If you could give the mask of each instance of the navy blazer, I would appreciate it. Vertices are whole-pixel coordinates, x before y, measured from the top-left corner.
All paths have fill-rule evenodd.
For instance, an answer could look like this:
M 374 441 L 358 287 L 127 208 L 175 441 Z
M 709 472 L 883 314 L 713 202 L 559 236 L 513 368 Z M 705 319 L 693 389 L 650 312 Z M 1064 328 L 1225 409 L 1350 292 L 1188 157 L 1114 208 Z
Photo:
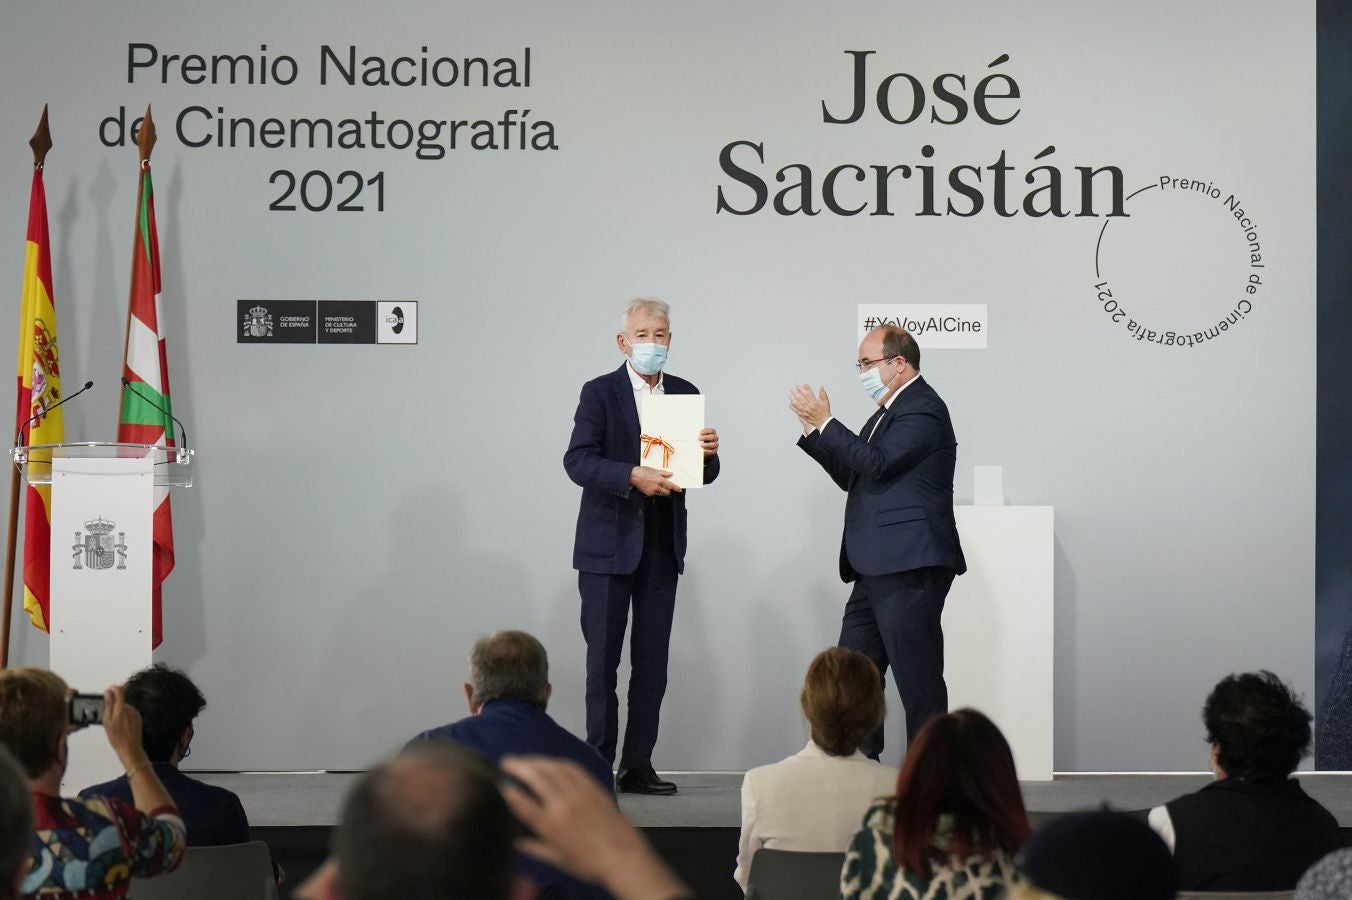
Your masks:
M 628 483 L 631 470 L 640 463 L 640 429 L 636 399 L 626 363 L 613 372 L 587 382 L 582 388 L 571 438 L 562 462 L 569 477 L 583 489 L 575 536 L 573 567 L 579 571 L 602 574 L 631 574 L 637 569 L 642 553 L 645 497 Z M 677 573 L 683 572 L 687 520 L 684 491 L 670 495 L 673 517 L 674 553 Z M 688 381 L 664 373 L 662 381 L 665 394 L 699 394 L 698 389 Z M 704 483 L 712 483 L 721 469 L 716 455 L 704 459 Z
M 247 817 L 238 796 L 224 788 L 207 784 L 193 779 L 168 762 L 154 762 L 153 768 L 179 811 L 187 830 L 187 843 L 189 847 L 213 846 L 245 843 L 251 840 Z M 112 797 L 132 805 L 132 792 L 128 776 L 123 775 L 111 781 L 86 788 L 78 793 L 81 799 L 96 796 Z
M 834 418 L 821 430 L 802 437 L 798 443 L 848 495 L 840 560 L 841 579 L 849 583 L 861 575 L 876 576 L 935 566 L 961 574 L 966 570 L 953 513 L 953 481 L 957 444 L 946 404 L 922 377 L 917 377 L 884 411 L 870 442 L 867 433 L 856 435 Z
M 496 766 L 504 755 L 539 755 L 572 760 L 584 768 L 608 791 L 613 791 L 614 783 L 610 767 L 596 750 L 560 726 L 542 709 L 528 702 L 512 698 L 501 698 L 485 702 L 479 714 L 469 716 L 458 721 L 422 732 L 407 743 L 409 747 L 428 741 L 453 741 L 477 752 Z

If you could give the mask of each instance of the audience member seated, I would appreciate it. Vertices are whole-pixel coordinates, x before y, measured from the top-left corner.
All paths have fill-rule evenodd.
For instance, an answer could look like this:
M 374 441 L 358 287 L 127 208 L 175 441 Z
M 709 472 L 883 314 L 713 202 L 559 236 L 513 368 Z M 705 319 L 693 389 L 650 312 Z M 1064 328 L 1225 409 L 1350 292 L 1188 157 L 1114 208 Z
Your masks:
M 195 780 L 179 771 L 179 765 L 190 753 L 194 734 L 193 721 L 206 705 L 205 697 L 185 674 L 158 663 L 135 674 L 127 682 L 124 689 L 125 702 L 141 714 L 143 746 L 156 774 L 167 789 L 185 824 L 189 847 L 244 843 L 250 840 L 248 820 L 238 797 L 230 791 Z M 86 799 L 96 796 L 114 797 L 126 803 L 131 803 L 132 787 L 126 775 L 115 780 L 86 788 L 79 796 Z
M 894 796 L 874 803 L 865 815 L 862 828 L 850 843 L 842 873 L 841 896 L 847 900 L 943 898 L 947 900 L 981 900 L 1002 896 L 1018 879 L 1012 856 L 1031 835 L 1010 747 L 997 727 L 984 715 L 968 708 L 934 717 L 920 730 L 903 763 Z
M 1352 896 L 1352 849 L 1341 849 L 1329 854 L 1308 869 L 1301 878 L 1295 891 L 1294 900 L 1346 900 Z
M 594 776 L 572 761 L 540 757 L 505 757 L 501 772 L 496 772 L 479 756 L 450 742 L 429 742 L 408 747 L 397 758 L 360 777 L 344 802 L 331 859 L 295 893 L 296 900 L 445 900 L 452 897 L 479 900 L 527 900 L 535 894 L 530 880 L 512 873 L 516 849 L 610 890 L 618 900 L 687 900 L 691 896 L 617 808 L 613 792 L 598 785 Z M 523 824 L 532 836 L 518 839 Z
M 186 843 L 184 824 L 142 747 L 142 725 L 138 711 L 126 704 L 121 687 L 110 687 L 105 694 L 103 724 L 106 736 L 131 781 L 133 806 L 112 798 L 64 799 L 58 795 L 68 756 L 70 690 L 59 676 L 36 668 L 0 670 L 0 745 L 13 754 L 25 770 L 33 808 L 30 861 L 21 889 L 26 897 L 92 900 L 110 900 L 125 897 L 132 877 L 149 877 L 174 869 L 181 860 Z
M 1054 820 L 1035 833 L 1018 856 L 1023 883 L 1010 890 L 1011 900 L 1174 900 L 1177 880 L 1173 859 L 1164 843 L 1143 821 L 1123 813 L 1102 811 L 1071 814 Z
M 1149 822 L 1173 852 L 1179 873 L 1180 891 L 1258 891 L 1293 890 L 1304 871 L 1324 855 L 1344 845 L 1336 819 L 1306 793 L 1291 775 L 1311 747 L 1311 716 L 1288 687 L 1269 671 L 1228 676 L 1215 687 L 1204 704 L 1203 715 L 1216 782 L 1150 811 Z
M 751 769 L 746 773 L 741 790 L 742 812 L 741 833 L 735 878 L 745 892 L 754 853 L 762 847 L 801 852 L 845 852 L 869 803 L 893 792 L 899 772 L 866 757 L 858 750 L 861 741 L 884 721 L 885 705 L 881 676 L 873 662 L 861 652 L 835 647 L 818 654 L 809 666 L 799 702 L 808 724 L 809 740 L 803 751 L 774 764 Z
M 583 766 L 605 790 L 613 792 L 613 778 L 608 764 L 595 749 L 554 722 L 546 711 L 551 692 L 546 651 L 537 639 L 522 631 L 503 631 L 478 640 L 470 653 L 469 682 L 462 686 L 470 715 L 460 721 L 423 732 L 410 742 L 411 747 L 430 741 L 454 741 L 478 753 L 494 765 L 506 754 L 547 756 L 574 760 Z M 596 897 L 599 893 L 551 867 L 523 859 L 521 871 L 538 884 L 544 897 Z
M 28 870 L 30 840 L 32 833 L 32 804 L 24 777 L 8 752 L 0 749 L 0 900 L 19 900 L 21 883 Z
M 581 767 L 570 761 L 536 757 L 506 757 L 501 768 L 513 781 L 505 781 L 502 792 L 513 814 L 534 836 L 517 842 L 519 849 L 608 890 L 617 900 L 688 900 L 693 896 L 664 863 L 636 828 L 626 821 L 615 804 L 613 794 L 600 788 Z
M 496 783 L 495 772 L 481 758 L 448 742 L 419 745 L 358 778 L 344 802 L 330 860 L 295 893 L 298 900 L 443 900 L 447 898 L 473 898 L 485 900 L 525 900 L 533 895 L 532 885 L 520 876 L 514 876 L 514 823 Z
M 530 634 L 520 631 L 503 631 L 480 639 L 472 648 L 469 663 L 469 682 L 462 686 L 470 715 L 456 722 L 421 732 L 409 744 L 446 739 L 467 746 L 495 764 L 506 754 L 547 756 L 574 759 L 609 789 L 613 789 L 613 774 L 599 753 L 553 721 L 546 711 L 552 691 L 548 674 L 548 659 L 544 647 Z

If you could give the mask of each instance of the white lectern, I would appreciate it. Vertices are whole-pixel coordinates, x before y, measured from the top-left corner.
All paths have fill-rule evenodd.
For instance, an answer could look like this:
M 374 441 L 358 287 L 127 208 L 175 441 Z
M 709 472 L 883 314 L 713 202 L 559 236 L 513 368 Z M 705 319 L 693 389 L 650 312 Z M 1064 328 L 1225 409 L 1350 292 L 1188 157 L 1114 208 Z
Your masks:
M 31 484 L 50 484 L 51 541 L 49 598 L 50 668 L 80 692 L 98 693 L 151 663 L 153 515 L 159 493 L 171 487 L 191 487 L 193 451 L 183 448 L 121 443 L 77 443 L 18 446 L 10 452 Z M 70 739 L 70 762 L 62 790 L 69 793 L 120 774 L 121 768 L 99 727 L 76 732 Z
M 955 507 L 956 520 L 968 565 L 967 573 L 955 579 L 945 604 L 943 623 L 947 647 L 945 676 L 948 683 L 950 708 L 970 705 L 988 714 L 1000 727 L 1010 744 L 1021 781 L 1052 781 L 1054 764 L 1053 686 L 1054 682 L 1054 508 L 980 505 Z

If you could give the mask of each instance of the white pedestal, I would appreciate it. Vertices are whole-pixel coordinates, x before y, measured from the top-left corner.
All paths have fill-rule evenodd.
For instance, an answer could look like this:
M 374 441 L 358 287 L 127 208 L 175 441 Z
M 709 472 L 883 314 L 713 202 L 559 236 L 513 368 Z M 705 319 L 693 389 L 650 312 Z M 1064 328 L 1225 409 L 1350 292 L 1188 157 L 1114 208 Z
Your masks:
M 985 713 L 1001 728 L 1012 748 L 1021 780 L 1051 780 L 1053 771 L 1054 519 L 1052 507 L 958 506 L 954 512 L 968 567 L 967 573 L 955 579 L 947 599 L 944 612 L 945 658 L 950 710 L 968 705 Z
M 155 467 L 150 457 L 133 458 L 61 458 L 52 460 L 50 669 L 82 693 L 100 693 L 151 663 L 152 534 Z M 85 787 L 117 776 L 122 770 L 100 726 L 92 726 L 71 735 L 68 770 L 62 785 L 62 794 L 72 794 Z

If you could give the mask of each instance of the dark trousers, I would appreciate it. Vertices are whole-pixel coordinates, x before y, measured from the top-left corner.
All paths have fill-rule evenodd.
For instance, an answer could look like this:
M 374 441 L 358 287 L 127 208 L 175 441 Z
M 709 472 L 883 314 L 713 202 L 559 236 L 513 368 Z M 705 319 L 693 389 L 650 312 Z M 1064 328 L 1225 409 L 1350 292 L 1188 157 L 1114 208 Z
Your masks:
M 872 659 L 884 677 L 890 665 L 904 706 L 908 744 L 931 717 L 947 711 L 948 695 L 943 675 L 944 653 L 941 617 L 946 596 L 954 578 L 953 571 L 935 566 L 880 576 L 861 576 L 856 580 L 843 614 L 839 646 L 861 651 Z M 882 726 L 864 740 L 860 748 L 864 754 L 876 758 L 884 747 L 884 730 Z
M 617 673 L 631 605 L 633 613 L 627 719 L 620 768 L 648 767 L 659 731 L 660 709 L 666 688 L 669 641 L 674 612 L 677 577 L 672 535 L 672 512 L 669 502 L 645 500 L 644 550 L 637 570 L 629 575 L 615 575 L 579 572 L 579 588 L 581 596 L 581 625 L 586 644 L 586 713 L 587 741 L 609 762 L 614 764 L 618 737 Z

